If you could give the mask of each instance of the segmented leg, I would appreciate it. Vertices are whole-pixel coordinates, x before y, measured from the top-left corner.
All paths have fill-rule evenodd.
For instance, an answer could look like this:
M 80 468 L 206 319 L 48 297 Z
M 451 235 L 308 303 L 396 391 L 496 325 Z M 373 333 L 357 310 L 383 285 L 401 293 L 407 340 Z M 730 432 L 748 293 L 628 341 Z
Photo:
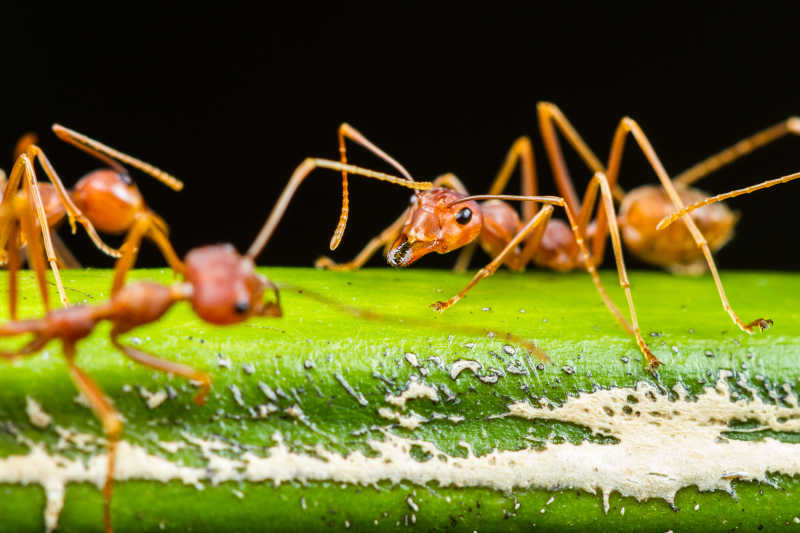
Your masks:
M 30 256 L 39 281 L 43 299 L 47 302 L 46 307 L 49 311 L 49 297 L 45 296 L 47 292 L 46 281 L 46 268 L 42 260 L 41 245 L 43 243 L 46 258 L 54 277 L 61 301 L 64 306 L 70 306 L 60 274 L 57 256 L 51 234 L 51 230 L 47 223 L 47 216 L 40 195 L 37 177 L 32 164 L 26 157 L 25 174 L 25 190 L 28 201 L 29 207 L 26 211 L 32 208 L 39 226 L 42 241 L 40 244 L 38 236 L 34 237 L 35 230 L 33 226 L 28 231 L 33 232 L 26 239 L 29 243 Z
M 777 124 L 758 132 L 753 135 L 738 142 L 732 146 L 700 162 L 673 178 L 675 185 L 688 186 L 709 174 L 741 157 L 750 153 L 789 134 L 800 134 L 800 117 L 793 116 Z
M 199 405 L 203 405 L 205 401 L 211 386 L 211 378 L 209 374 L 182 364 L 162 359 L 132 347 L 120 343 L 118 339 L 119 332 L 115 327 L 111 333 L 111 340 L 114 345 L 128 357 L 136 362 L 160 371 L 178 375 L 185 378 L 200 383 L 200 389 L 193 400 Z
M 782 177 L 766 181 L 750 186 L 714 196 L 692 204 L 667 216 L 658 223 L 657 229 L 661 230 L 668 226 L 679 218 L 697 209 L 717 202 L 722 201 L 742 195 L 744 195 L 791 181 L 800 178 L 800 173 L 794 173 Z
M 532 145 L 529 137 L 524 136 L 517 139 L 512 145 L 507 154 L 503 164 L 489 190 L 488 195 L 497 195 L 503 193 L 515 168 L 519 166 L 521 173 L 521 194 L 525 196 L 535 196 L 538 191 L 534 153 Z M 465 272 L 469 265 L 479 242 L 475 241 L 462 248 L 454 266 L 453 271 L 458 273 Z M 534 217 L 538 209 L 538 204 L 531 202 L 527 202 L 522 205 L 523 222 L 527 222 Z
M 644 133 L 636 122 L 626 116 L 620 123 L 615 133 L 608 165 L 608 183 L 612 186 L 616 183 L 626 139 L 630 132 L 657 175 L 661 183 L 677 210 L 682 210 L 684 206 L 672 182 Z M 771 324 L 771 320 L 759 318 L 749 323 L 742 321 L 730 306 L 709 247 L 707 241 L 690 216 L 684 215 L 682 219 L 690 232 L 696 244 L 701 250 L 705 258 L 715 282 L 723 307 L 735 324 L 748 333 L 753 333 L 754 328 L 765 329 Z M 598 217 L 598 225 L 595 246 L 593 252 L 595 258 L 602 257 L 605 241 L 605 224 L 606 212 L 599 212 Z
M 446 301 L 438 301 L 431 305 L 437 311 L 443 311 L 453 305 L 465 296 L 468 291 L 481 280 L 492 275 L 504 262 L 509 255 L 513 253 L 518 245 L 522 242 L 539 226 L 548 222 L 552 214 L 553 208 L 551 205 L 547 205 L 522 227 L 518 233 L 512 238 L 504 249 L 487 265 L 479 270 L 468 284 L 454 296 Z
M 94 413 L 101 421 L 107 440 L 108 456 L 106 478 L 103 488 L 104 508 L 104 523 L 106 533 L 111 533 L 111 500 L 113 492 L 113 484 L 117 447 L 123 428 L 123 423 L 119 414 L 105 396 L 99 386 L 84 372 L 74 364 L 75 352 L 75 347 L 73 343 L 63 341 L 63 349 L 70 376 L 78 389 L 86 399 Z
M 91 223 L 74 203 L 71 198 L 70 194 L 64 186 L 54 168 L 42 150 L 37 145 L 30 145 L 26 151 L 26 155 L 32 160 L 37 159 L 41 165 L 50 181 L 54 186 L 65 209 L 66 213 L 72 232 L 75 233 L 76 229 L 76 222 L 81 224 L 97 248 L 108 255 L 114 257 L 119 257 L 119 252 L 115 249 L 105 244 Z

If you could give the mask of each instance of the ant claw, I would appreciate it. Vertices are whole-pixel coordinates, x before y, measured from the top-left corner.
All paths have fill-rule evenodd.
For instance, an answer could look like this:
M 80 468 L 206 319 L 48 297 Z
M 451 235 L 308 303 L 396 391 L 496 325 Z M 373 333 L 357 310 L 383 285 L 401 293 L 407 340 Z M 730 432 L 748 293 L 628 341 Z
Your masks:
M 450 305 L 446 302 L 438 301 L 433 304 L 431 304 L 431 308 L 436 311 L 441 312 L 448 308 L 449 306 Z

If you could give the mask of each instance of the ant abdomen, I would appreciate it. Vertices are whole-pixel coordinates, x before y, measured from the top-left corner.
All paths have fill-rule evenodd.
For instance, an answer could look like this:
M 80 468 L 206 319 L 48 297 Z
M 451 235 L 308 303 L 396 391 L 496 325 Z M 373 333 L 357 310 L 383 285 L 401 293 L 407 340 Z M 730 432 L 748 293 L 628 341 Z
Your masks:
M 631 191 L 620 206 L 620 222 L 622 237 L 631 252 L 644 261 L 667 268 L 695 263 L 704 259 L 702 249 L 696 245 L 687 227 L 683 224 L 675 224 L 664 230 L 659 231 L 655 228 L 660 220 L 674 211 L 674 205 L 663 188 L 655 186 L 643 186 Z M 739 217 L 724 204 L 715 204 L 695 211 L 690 215 L 700 231 L 705 237 L 712 252 L 716 251 L 726 244 L 733 236 L 733 229 Z M 682 202 L 687 205 L 703 199 L 709 195 L 696 188 L 682 188 L 677 190 Z
M 116 234 L 124 233 L 133 225 L 136 215 L 145 210 L 144 201 L 138 189 L 131 179 L 125 174 L 121 174 L 112 169 L 108 168 L 93 171 L 87 174 L 76 183 L 72 193 L 73 200 L 77 206 L 99 231 Z

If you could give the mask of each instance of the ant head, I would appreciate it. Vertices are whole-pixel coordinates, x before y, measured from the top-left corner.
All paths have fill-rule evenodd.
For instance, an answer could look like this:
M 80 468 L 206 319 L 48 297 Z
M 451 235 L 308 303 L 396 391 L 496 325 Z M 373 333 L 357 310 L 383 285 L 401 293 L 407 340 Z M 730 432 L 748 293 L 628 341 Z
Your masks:
M 460 202 L 464 194 L 445 188 L 438 188 L 416 193 L 412 196 L 412 204 L 405 222 L 398 237 L 392 245 L 387 255 L 387 262 L 393 266 L 408 266 L 427 253 L 434 252 L 444 254 L 467 244 L 479 235 L 482 225 L 482 216 L 478 204 L 473 201 Z
M 72 193 L 73 200 L 78 207 L 98 230 L 107 233 L 124 233 L 132 226 L 136 215 L 145 209 L 144 201 L 136 185 L 127 174 L 122 174 L 109 168 L 92 171 L 77 182 Z
M 229 244 L 203 246 L 192 250 L 185 257 L 185 280 L 192 285 L 191 304 L 196 314 L 206 322 L 222 325 L 241 322 L 254 315 L 281 316 L 281 311 L 275 287 L 263 276 L 256 273 L 253 262 L 250 258 L 241 255 Z M 275 288 L 276 298 L 273 302 L 263 302 L 263 294 L 267 288 Z

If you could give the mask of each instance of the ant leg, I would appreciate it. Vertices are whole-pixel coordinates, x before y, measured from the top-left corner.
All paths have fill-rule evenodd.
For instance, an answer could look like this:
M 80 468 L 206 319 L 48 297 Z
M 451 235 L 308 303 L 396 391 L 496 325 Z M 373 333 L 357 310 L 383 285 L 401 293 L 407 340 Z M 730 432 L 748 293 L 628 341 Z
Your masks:
M 728 148 L 696 164 L 673 178 L 673 182 L 681 186 L 688 186 L 711 173 L 741 157 L 750 153 L 789 134 L 800 134 L 800 117 L 793 116 L 740 141 Z
M 41 149 L 37 145 L 32 145 L 27 149 L 26 153 L 31 160 L 37 159 L 44 170 L 50 181 L 54 186 L 65 209 L 72 232 L 76 231 L 75 221 L 81 224 L 97 248 L 106 254 L 112 257 L 119 257 L 119 252 L 113 248 L 104 243 L 91 223 L 74 203 L 69 193 L 66 189 L 49 160 Z
M 576 251 L 580 253 L 585 267 L 605 304 L 611 313 L 628 333 L 634 334 L 634 329 L 612 301 L 600 279 L 595 265 L 591 258 L 583 237 L 585 224 L 581 226 L 567 206 L 565 200 L 559 197 L 545 196 L 533 196 L 529 197 L 512 195 L 475 195 L 464 198 L 460 201 L 473 200 L 494 200 L 537 202 L 563 207 L 565 211 L 577 245 Z M 527 240 L 525 246 L 517 259 L 522 265 L 526 264 L 538 247 L 545 229 L 537 228 Z M 586 195 L 590 202 L 584 204 L 584 210 L 588 205 L 590 209 L 595 201 L 598 184 L 596 180 L 592 180 L 589 184 Z M 541 228 L 546 228 L 546 224 L 542 224 Z
M 75 347 L 73 342 L 63 342 L 63 349 L 70 375 L 77 388 L 84 396 L 95 414 L 100 420 L 107 438 L 108 458 L 105 482 L 103 487 L 104 509 L 104 524 L 106 533 L 111 533 L 111 501 L 112 497 L 117 445 L 123 429 L 123 423 L 120 415 L 105 396 L 100 388 L 86 373 L 76 366 L 74 362 L 75 354 Z
M 759 190 L 768 188 L 800 178 L 800 173 L 794 173 L 782 177 L 766 181 L 744 188 L 734 190 L 727 193 L 717 195 L 692 204 L 663 218 L 657 225 L 658 230 L 664 229 L 676 220 L 684 215 L 701 207 L 742 195 L 746 195 Z
M 612 191 L 606 176 L 598 171 L 592 179 L 592 184 L 598 183 L 601 190 L 602 202 L 607 221 L 606 223 L 610 232 L 612 243 L 620 284 L 625 293 L 632 324 L 632 332 L 641 351 L 647 359 L 648 368 L 652 371 L 662 364 L 647 346 L 641 334 L 625 265 L 618 224 L 617 222 Z M 586 260 L 587 267 L 591 264 Z
M 17 209 L 20 218 L 21 234 L 26 242 L 29 260 L 36 276 L 40 292 L 46 312 L 50 312 L 50 306 L 49 295 L 46 276 L 46 268 L 44 258 L 44 252 L 42 248 L 41 238 L 36 230 L 32 209 L 30 205 L 31 199 L 30 188 L 26 186 L 26 200 L 21 202 Z M 60 282 L 60 277 L 57 276 L 55 281 Z M 47 231 L 46 223 L 43 229 Z M 63 285 L 59 287 L 63 291 Z M 62 300 L 66 296 L 62 294 Z
M 453 305 L 465 296 L 468 291 L 481 280 L 492 275 L 507 258 L 511 254 L 516 250 L 517 246 L 527 238 L 538 226 L 542 224 L 546 225 L 552 214 L 553 209 L 552 205 L 547 205 L 540 210 L 531 220 L 526 223 L 514 237 L 509 242 L 503 250 L 487 265 L 478 271 L 469 283 L 457 294 L 445 302 L 438 301 L 430 306 L 437 311 L 443 311 Z
M 9 240 L 9 234 L 11 227 L 17 223 L 17 216 L 13 202 L 19 191 L 25 169 L 25 160 L 21 157 L 16 159 L 10 173 L 5 188 L 2 193 L 2 200 L 0 200 L 0 249 L 6 247 Z
M 127 273 L 132 268 L 135 263 L 141 243 L 143 237 L 147 234 L 150 229 L 150 222 L 147 216 L 137 217 L 133 225 L 129 231 L 121 248 L 121 256 L 117 261 L 114 270 L 111 292 L 112 298 L 123 287 Z
M 326 168 L 350 173 L 395 184 L 404 187 L 417 190 L 426 190 L 432 188 L 433 184 L 429 182 L 415 182 L 384 173 L 372 171 L 364 168 L 348 165 L 335 161 L 313 158 L 307 158 L 296 168 L 272 210 L 267 220 L 249 249 L 246 255 L 253 260 L 261 252 L 271 237 L 295 192 L 304 179 L 316 168 Z M 330 244 L 338 244 L 344 231 L 344 224 L 340 224 L 336 229 Z
M 36 144 L 39 140 L 37 134 L 32 132 L 29 132 L 22 135 L 16 144 L 14 149 L 13 156 L 14 160 L 15 160 L 24 153 L 25 153 L 30 146 Z
M 646 136 L 637 123 L 629 117 L 624 117 L 615 132 L 608 169 L 608 183 L 614 182 L 618 173 L 627 134 L 631 134 L 653 168 L 676 209 L 681 210 L 684 206 L 673 184 Z M 772 323 L 770 319 L 759 318 L 749 323 L 743 322 L 734 311 L 729 303 L 707 241 L 690 216 L 684 214 L 681 218 L 691 234 L 696 244 L 701 250 L 705 258 L 715 282 L 723 307 L 737 326 L 744 331 L 752 334 L 756 327 L 762 330 L 767 329 Z M 596 237 L 605 242 L 601 220 L 605 213 L 601 213 L 598 217 L 598 228 Z
M 179 275 L 185 273 L 185 266 L 178 256 L 167 236 L 167 227 L 163 220 L 152 212 L 150 212 L 146 215 L 149 220 L 149 226 L 147 235 L 158 247 L 172 270 Z
M 21 261 L 19 246 L 19 235 L 20 235 L 18 223 L 14 221 L 8 231 L 7 256 L 8 281 L 9 287 L 9 313 L 12 321 L 16 321 L 18 316 L 17 307 L 18 309 L 18 271 L 20 267 Z
M 315 267 L 324 269 L 350 271 L 359 269 L 382 247 L 388 247 L 396 238 L 405 221 L 408 214 L 408 209 L 403 214 L 377 236 L 370 240 L 358 255 L 352 261 L 344 263 L 337 263 L 326 256 L 320 257 L 315 263 Z M 433 182 L 432 187 L 446 187 L 466 194 L 466 189 L 454 174 L 449 173 L 438 177 Z
M 81 269 L 82 265 L 61 239 L 57 233 L 51 233 L 51 236 L 58 263 L 61 268 L 70 269 Z
M 200 389 L 193 400 L 199 405 L 203 405 L 211 386 L 211 378 L 209 374 L 195 369 L 185 365 L 162 359 L 132 347 L 119 343 L 118 336 L 121 332 L 115 327 L 110 334 L 111 342 L 128 357 L 136 362 L 163 372 L 175 374 L 190 380 L 195 381 L 200 383 Z
M 513 143 L 507 154 L 503 164 L 495 179 L 490 187 L 488 195 L 500 195 L 505 189 L 513 171 L 518 163 L 521 171 L 521 194 L 525 196 L 535 196 L 538 190 L 534 154 L 530 138 L 526 136 L 522 136 Z M 452 271 L 459 273 L 466 271 L 477 247 L 478 242 L 474 241 L 462 248 Z M 527 202 L 522 205 L 523 217 L 523 222 L 527 222 L 534 217 L 538 209 L 537 203 Z
M 42 349 L 51 339 L 38 335 L 33 339 L 22 347 L 12 352 L 0 351 L 0 357 L 9 360 L 13 360 L 19 357 L 33 355 Z M 0 331 L 0 335 L 6 336 L 5 334 L 13 335 L 30 332 L 30 328 L 29 324 L 38 323 L 38 321 L 23 321 L 14 323 L 23 327 L 16 331 Z
M 560 195 L 564 198 L 572 213 L 578 213 L 581 209 L 581 204 L 577 195 L 566 165 L 554 125 L 558 128 L 572 147 L 578 154 L 592 172 L 605 172 L 605 167 L 580 136 L 576 130 L 557 106 L 549 102 L 538 102 L 537 108 L 540 130 L 551 167 Z M 614 194 L 620 202 L 624 196 L 624 193 L 621 189 Z
M 143 161 L 128 155 L 75 131 L 57 124 L 53 124 L 52 130 L 60 139 L 74 146 L 100 160 L 111 167 L 119 174 L 128 175 L 126 169 L 120 165 L 118 161 L 131 166 L 153 177 L 175 191 L 180 191 L 183 187 L 183 183 L 173 176 Z
M 42 259 L 41 244 L 35 230 L 30 210 L 31 208 L 35 212 L 48 262 L 53 273 L 62 304 L 68 307 L 69 303 L 59 271 L 57 258 L 51 237 L 51 230 L 47 223 L 47 216 L 40 195 L 37 178 L 31 161 L 25 156 L 26 165 L 25 180 L 25 188 L 28 200 L 28 204 L 24 210 L 25 214 L 22 218 L 23 222 L 23 232 L 27 232 L 26 240 L 28 241 L 34 268 L 38 277 L 43 299 L 46 303 L 46 309 L 49 310 L 49 299 L 47 295 L 46 276 L 46 268 Z M 27 218 L 29 226 L 26 230 L 25 223 Z

